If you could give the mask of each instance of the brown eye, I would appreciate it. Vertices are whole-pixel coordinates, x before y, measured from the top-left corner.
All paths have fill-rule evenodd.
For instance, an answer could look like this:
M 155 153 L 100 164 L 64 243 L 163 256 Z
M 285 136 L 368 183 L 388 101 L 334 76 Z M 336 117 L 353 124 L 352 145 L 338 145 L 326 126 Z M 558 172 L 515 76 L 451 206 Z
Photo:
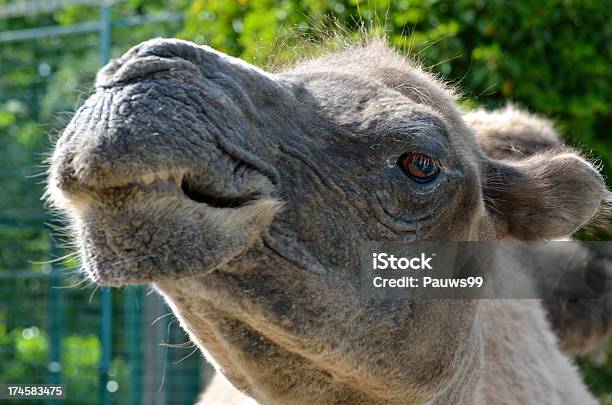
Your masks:
M 426 183 L 435 179 L 440 172 L 441 168 L 439 161 L 435 158 L 424 153 L 416 152 L 407 152 L 398 158 L 398 164 L 407 176 L 408 176 L 413 180 L 419 183 Z

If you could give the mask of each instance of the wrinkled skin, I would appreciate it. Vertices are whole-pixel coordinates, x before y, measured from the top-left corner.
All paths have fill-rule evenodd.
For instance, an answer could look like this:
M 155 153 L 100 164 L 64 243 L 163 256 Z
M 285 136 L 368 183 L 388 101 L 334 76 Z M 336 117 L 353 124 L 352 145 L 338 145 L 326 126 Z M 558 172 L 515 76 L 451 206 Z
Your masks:
M 588 403 L 592 401 L 572 366 L 558 350 L 539 303 L 443 300 L 394 301 L 383 304 L 367 300 L 359 289 L 358 254 L 362 241 L 541 239 L 569 235 L 594 217 L 606 192 L 602 179 L 588 163 L 569 150 L 556 150 L 513 162 L 498 161 L 486 156 L 444 87 L 378 42 L 323 57 L 273 75 L 208 48 L 177 40 L 152 40 L 137 46 L 99 72 L 95 92 L 77 113 L 59 140 L 52 161 L 48 192 L 53 203 L 72 218 L 86 275 L 100 284 L 117 285 L 152 282 L 166 299 L 194 341 L 233 385 L 262 403 L 486 403 L 517 394 L 521 403 Z M 433 181 L 421 184 L 408 177 L 396 162 L 407 151 L 435 156 L 443 169 Z

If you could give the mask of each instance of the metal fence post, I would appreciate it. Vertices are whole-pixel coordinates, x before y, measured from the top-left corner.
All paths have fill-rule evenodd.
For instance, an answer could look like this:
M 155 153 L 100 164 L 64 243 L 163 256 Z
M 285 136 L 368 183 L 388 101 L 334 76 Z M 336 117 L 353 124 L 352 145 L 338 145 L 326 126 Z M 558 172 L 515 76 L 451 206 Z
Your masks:
M 62 335 L 63 313 L 63 298 L 62 300 L 63 291 L 61 288 L 61 264 L 53 260 L 50 265 L 51 267 L 51 273 L 48 282 L 48 297 L 47 295 L 48 305 L 47 310 L 49 322 L 48 326 L 49 336 L 49 346 L 48 373 L 48 383 L 58 385 L 62 383 L 62 372 L 61 349 Z M 59 257 L 58 250 L 56 246 L 55 240 L 51 237 L 51 253 L 53 258 Z M 49 400 L 45 403 L 52 403 Z
M 143 373 L 142 348 L 142 335 L 141 331 L 142 325 L 142 307 L 143 287 L 139 286 L 135 286 L 125 291 L 124 296 L 125 320 L 125 330 L 128 347 L 128 359 L 130 366 L 128 404 L 133 405 L 140 405 L 142 401 Z
M 108 389 L 109 375 L 112 351 L 112 288 L 101 288 L 101 328 L 100 332 L 101 346 L 100 372 L 99 383 L 99 399 L 98 403 L 102 405 L 109 405 L 111 402 L 111 393 Z M 101 6 L 100 13 L 101 56 L 103 65 L 107 64 L 110 59 L 112 20 L 111 22 L 111 8 L 110 2 Z
M 109 2 L 101 7 L 100 23 L 101 45 L 101 50 L 102 64 L 104 65 L 108 63 L 110 59 L 112 24 L 111 15 L 112 7 Z

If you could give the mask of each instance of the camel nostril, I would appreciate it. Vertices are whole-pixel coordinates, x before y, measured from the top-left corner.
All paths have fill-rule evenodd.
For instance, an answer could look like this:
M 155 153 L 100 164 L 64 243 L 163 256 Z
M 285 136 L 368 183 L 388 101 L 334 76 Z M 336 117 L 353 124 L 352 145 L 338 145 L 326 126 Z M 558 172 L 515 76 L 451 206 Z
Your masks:
M 169 79 L 178 80 L 183 76 L 189 78 L 198 72 L 197 67 L 191 62 L 185 59 L 179 58 L 164 58 L 154 55 L 146 55 L 133 58 L 125 62 L 118 67 L 116 63 L 109 65 L 98 74 L 97 79 L 97 85 L 103 87 L 111 87 L 118 84 L 123 84 L 137 80 L 153 77 L 161 78 L 165 76 Z
M 183 77 L 188 79 L 198 74 L 199 70 L 195 63 L 199 49 L 195 45 L 175 40 L 163 40 L 157 39 L 148 41 L 133 48 L 121 58 L 112 61 L 99 72 L 96 79 L 96 85 L 100 87 L 109 87 L 151 77 L 164 78 L 179 80 Z

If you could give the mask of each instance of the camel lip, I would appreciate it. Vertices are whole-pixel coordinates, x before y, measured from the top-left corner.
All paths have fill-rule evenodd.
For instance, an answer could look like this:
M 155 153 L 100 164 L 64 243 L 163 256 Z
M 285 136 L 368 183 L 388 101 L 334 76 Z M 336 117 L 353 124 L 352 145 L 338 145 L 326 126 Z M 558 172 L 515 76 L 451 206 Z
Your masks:
M 161 170 L 163 171 L 151 172 L 138 176 L 135 180 L 119 182 L 109 187 L 105 187 L 100 190 L 123 190 L 127 191 L 135 189 L 146 192 L 152 191 L 158 193 L 169 196 L 172 195 L 178 198 L 185 198 L 199 204 L 203 204 L 215 208 L 238 208 L 255 201 L 263 196 L 259 193 L 253 193 L 241 196 L 228 196 L 213 194 L 195 182 L 186 170 Z
M 235 244 L 240 243 L 248 245 L 253 237 L 244 234 L 258 229 L 255 215 L 261 215 L 270 205 L 271 199 L 259 194 L 254 200 L 230 201 L 222 200 L 214 205 L 204 202 L 198 202 L 188 197 L 173 179 L 164 181 L 158 180 L 145 185 L 138 182 L 111 189 L 102 196 L 103 200 L 93 203 L 73 217 L 75 227 L 85 242 L 79 246 L 83 263 L 83 272 L 92 280 L 100 285 L 116 286 L 147 283 L 163 280 L 175 280 L 203 275 L 224 264 L 227 257 L 232 258 L 241 253 L 244 248 Z
M 159 189 L 161 191 L 169 185 L 173 185 L 179 189 L 182 182 L 187 171 L 183 169 L 177 169 L 175 170 L 160 170 L 147 172 L 131 178 L 113 178 L 103 177 L 96 185 L 89 182 L 81 181 L 79 186 L 96 191 L 102 191 L 116 189 L 127 189 L 132 187 L 136 187 L 142 189 Z
M 167 171 L 161 171 L 159 172 L 154 172 L 142 175 L 136 179 L 129 181 L 125 181 L 101 188 L 99 191 L 110 190 L 127 190 L 135 188 L 144 191 L 154 191 L 171 194 L 181 194 L 181 185 L 183 182 L 183 172 L 178 172 L 174 173 Z

